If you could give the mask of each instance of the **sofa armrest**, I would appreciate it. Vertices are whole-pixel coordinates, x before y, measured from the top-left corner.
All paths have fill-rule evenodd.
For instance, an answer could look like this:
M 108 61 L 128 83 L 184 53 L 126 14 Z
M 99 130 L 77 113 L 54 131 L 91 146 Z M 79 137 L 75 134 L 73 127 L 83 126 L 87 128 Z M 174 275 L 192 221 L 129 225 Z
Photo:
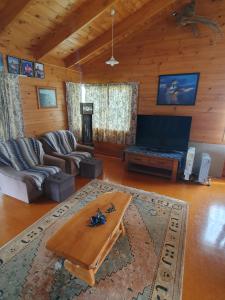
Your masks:
M 73 160 L 70 156 L 65 156 L 67 155 L 60 154 L 56 152 L 52 152 L 51 155 L 53 155 L 53 156 L 61 159 L 64 160 L 65 164 L 65 172 L 67 173 L 76 175 L 78 172 Z
M 26 183 L 32 181 L 32 180 L 28 175 L 24 174 L 20 171 L 18 171 L 14 169 L 11 167 L 5 166 L 1 166 L 0 169 L 0 174 L 1 174 L 8 177 L 12 178 L 12 179 L 20 181 Z
M 92 153 L 90 154 L 94 155 L 94 147 L 89 146 L 85 145 L 77 144 L 76 149 L 76 151 L 82 151 Z
M 57 157 L 45 154 L 44 155 L 44 164 L 47 165 L 52 166 L 56 166 L 60 168 L 64 173 L 65 171 L 65 160 L 62 159 Z
M 26 203 L 29 203 L 35 200 L 41 195 L 42 195 L 42 191 L 38 190 L 34 181 L 32 177 L 26 174 L 22 171 L 18 171 L 10 167 L 6 166 L 1 166 L 0 169 L 0 192 L 3 194 L 8 195 L 12 197 L 22 201 Z

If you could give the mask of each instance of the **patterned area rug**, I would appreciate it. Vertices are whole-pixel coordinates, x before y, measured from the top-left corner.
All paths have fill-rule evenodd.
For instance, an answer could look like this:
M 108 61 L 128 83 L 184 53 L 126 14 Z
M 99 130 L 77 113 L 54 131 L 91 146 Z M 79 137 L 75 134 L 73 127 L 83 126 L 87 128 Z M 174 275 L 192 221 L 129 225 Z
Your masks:
M 0 249 L 0 299 L 31 299 L 35 300 L 56 299 L 64 300 L 75 299 L 115 300 L 134 299 L 140 300 L 151 299 L 176 300 L 181 298 L 182 290 L 183 264 L 187 211 L 187 206 L 185 202 L 157 194 L 94 179 L 66 201 L 60 204 L 30 227 Z M 63 259 L 56 256 L 46 249 L 45 245 L 50 236 L 76 212 L 102 193 L 115 190 L 129 193 L 133 196 L 133 200 L 124 217 L 124 223 L 127 233 L 125 237 L 120 237 L 96 275 L 96 285 L 92 288 L 66 271 L 63 266 Z

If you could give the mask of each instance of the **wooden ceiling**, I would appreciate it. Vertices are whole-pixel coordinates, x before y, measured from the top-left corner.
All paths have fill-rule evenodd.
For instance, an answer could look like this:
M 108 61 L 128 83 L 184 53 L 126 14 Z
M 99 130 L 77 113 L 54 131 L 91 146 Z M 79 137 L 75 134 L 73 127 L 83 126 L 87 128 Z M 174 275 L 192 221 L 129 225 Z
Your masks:
M 111 44 L 111 23 L 110 12 L 112 7 L 116 9 L 115 26 L 115 44 L 135 34 L 145 26 L 150 23 L 155 24 L 158 17 L 164 10 L 173 9 L 175 4 L 183 2 L 174 0 L 66 0 L 0 0 L 0 48 L 6 52 L 16 55 L 25 55 L 33 59 L 71 67 L 85 63 L 110 48 Z

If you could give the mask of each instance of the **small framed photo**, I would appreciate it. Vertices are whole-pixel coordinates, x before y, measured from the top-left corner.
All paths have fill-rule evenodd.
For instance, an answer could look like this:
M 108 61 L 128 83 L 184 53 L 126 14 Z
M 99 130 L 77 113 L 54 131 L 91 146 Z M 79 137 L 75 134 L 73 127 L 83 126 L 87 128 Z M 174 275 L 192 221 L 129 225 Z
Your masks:
M 187 73 L 185 74 L 160 75 L 159 78 L 158 90 L 157 105 L 195 105 L 196 98 L 198 87 L 200 73 Z
M 34 77 L 33 62 L 31 61 L 22 59 L 21 62 L 21 75 L 24 75 L 28 77 Z
M 50 87 L 37 87 L 37 88 L 38 105 L 40 109 L 51 108 L 57 108 L 57 95 L 56 88 Z
M 18 74 L 19 76 L 20 72 L 20 59 L 16 57 L 7 55 L 7 62 L 8 72 L 14 74 Z
M 44 64 L 36 62 L 34 62 L 34 76 L 37 78 L 43 79 L 45 78 L 44 65 Z
M 3 55 L 4 54 L 0 53 L 0 72 L 3 72 L 4 70 L 4 66 Z
M 93 112 L 93 103 L 81 103 L 80 106 L 80 110 L 82 115 L 84 114 L 88 114 L 90 115 L 91 114 L 92 116 Z

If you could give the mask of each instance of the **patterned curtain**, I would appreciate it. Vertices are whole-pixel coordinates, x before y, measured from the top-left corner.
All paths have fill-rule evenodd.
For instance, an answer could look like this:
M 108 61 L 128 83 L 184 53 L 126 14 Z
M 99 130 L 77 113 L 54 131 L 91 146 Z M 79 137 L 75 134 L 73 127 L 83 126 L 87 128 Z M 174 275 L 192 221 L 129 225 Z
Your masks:
M 80 110 L 80 106 L 82 94 L 81 84 L 79 83 L 66 82 L 66 92 L 67 108 L 68 116 L 69 130 L 74 133 L 75 136 L 78 141 L 81 140 L 82 131 L 82 127 Z
M 120 144 L 126 144 L 131 145 L 135 143 L 136 126 L 137 116 L 138 85 L 139 84 L 133 83 L 103 84 L 87 84 L 83 85 L 71 83 L 67 83 L 67 98 L 71 99 L 68 105 L 68 111 L 70 126 L 73 132 L 78 132 L 81 136 L 81 127 L 80 104 L 81 102 L 94 103 L 93 126 L 93 140 L 99 142 L 108 142 Z M 83 87 L 83 96 L 82 93 L 82 85 Z
M 130 129 L 128 134 L 127 135 L 127 144 L 130 145 L 134 145 L 136 141 L 136 130 L 137 122 L 138 104 L 139 86 L 137 83 L 130 83 L 130 88 L 132 89 L 130 102 L 131 107 L 130 124 Z
M 135 144 L 136 129 L 137 115 L 138 88 L 138 84 L 134 83 L 130 83 L 128 84 L 110 84 L 109 87 L 109 117 L 108 115 L 109 128 L 107 140 L 110 142 L 120 144 L 126 144 L 130 145 Z
M 24 127 L 21 100 L 19 86 L 19 80 L 17 75 L 10 74 L 1 72 L 0 75 L 0 140 L 7 140 L 11 138 L 16 138 L 24 136 Z
M 93 140 L 96 141 L 104 141 L 107 139 L 108 117 L 108 87 L 109 86 L 100 84 L 101 85 L 95 84 L 85 84 L 85 102 L 88 103 L 93 103 L 94 110 L 93 119 Z
M 138 90 L 138 84 L 134 83 L 119 83 L 117 84 L 85 84 L 85 102 L 94 104 L 93 127 L 93 137 L 94 141 L 103 142 L 108 142 L 120 144 L 126 144 L 131 145 L 135 143 L 137 112 Z

